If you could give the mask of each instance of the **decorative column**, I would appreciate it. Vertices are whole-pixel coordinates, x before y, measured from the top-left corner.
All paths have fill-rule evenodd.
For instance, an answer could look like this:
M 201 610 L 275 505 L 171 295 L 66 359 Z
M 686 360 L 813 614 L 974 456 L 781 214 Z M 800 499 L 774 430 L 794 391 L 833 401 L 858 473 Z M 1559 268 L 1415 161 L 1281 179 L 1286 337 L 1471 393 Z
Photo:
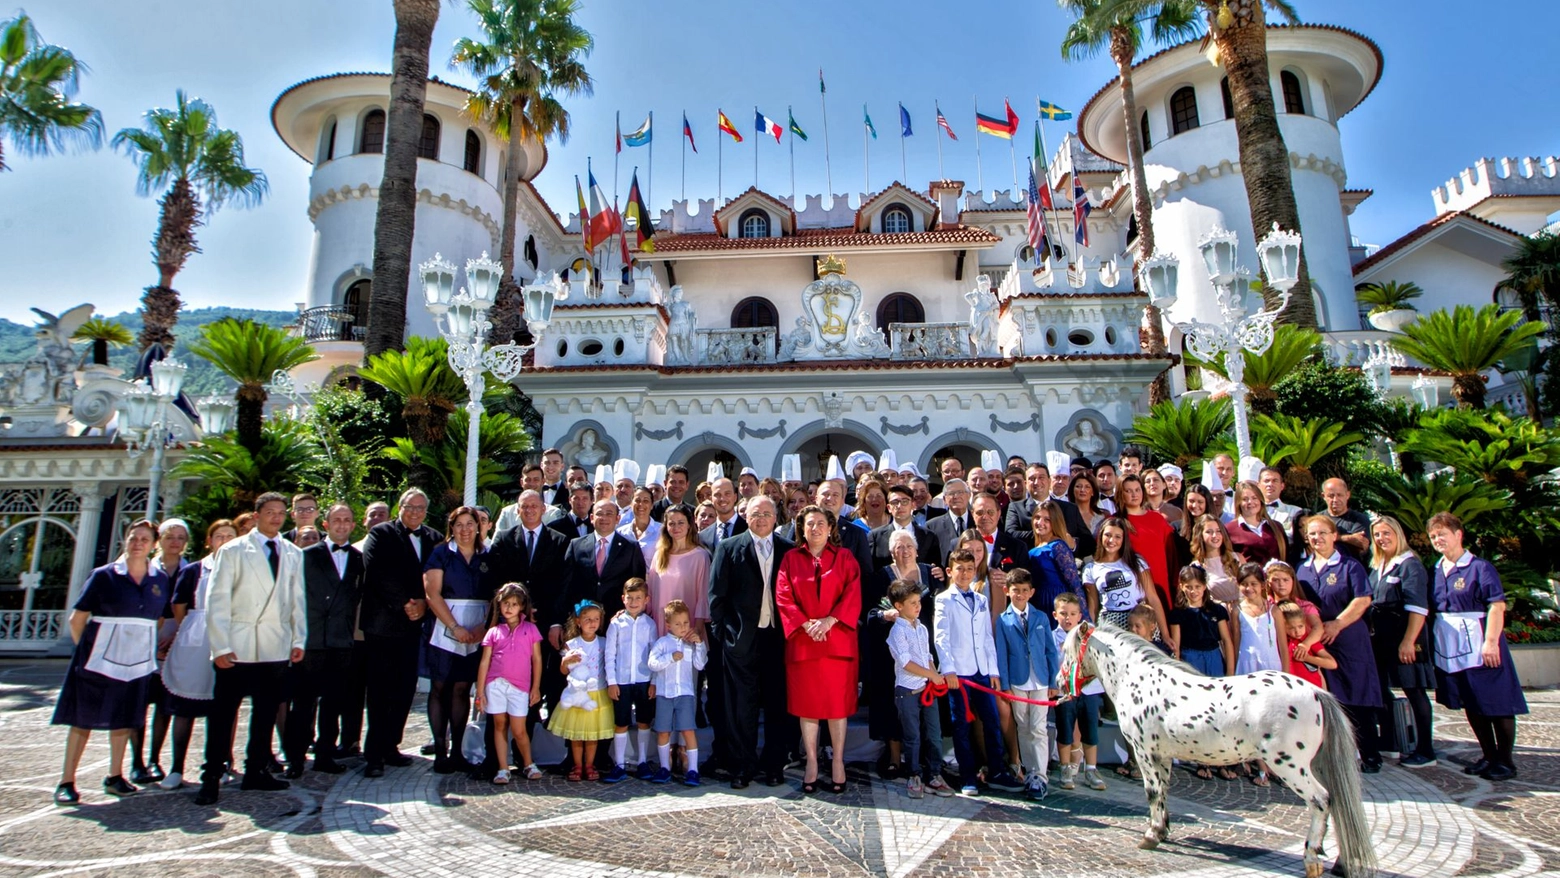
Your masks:
M 79 498 L 79 514 L 75 530 L 75 545 L 65 607 L 67 614 L 79 597 L 86 580 L 94 567 L 94 559 L 105 500 L 104 486 L 98 482 L 78 482 L 71 485 L 71 489 Z

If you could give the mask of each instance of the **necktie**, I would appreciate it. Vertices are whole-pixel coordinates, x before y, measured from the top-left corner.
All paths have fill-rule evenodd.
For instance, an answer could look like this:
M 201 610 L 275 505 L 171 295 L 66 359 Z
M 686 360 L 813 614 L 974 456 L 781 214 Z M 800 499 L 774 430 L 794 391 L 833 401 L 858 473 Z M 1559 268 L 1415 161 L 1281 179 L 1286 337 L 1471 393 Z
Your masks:
M 349 550 L 350 546 L 346 544 L 336 545 L 338 544 L 332 544 L 332 552 L 346 552 Z
M 279 558 L 278 549 L 275 538 L 266 541 L 267 559 L 274 581 L 279 575 Z
M 535 532 L 528 529 L 526 531 L 526 546 L 528 562 L 534 559 L 534 546 Z
M 772 544 L 769 540 L 756 541 L 757 550 L 760 558 L 761 573 L 763 577 L 762 588 L 762 597 L 758 624 L 759 628 L 769 628 L 773 626 L 772 613 L 772 597 L 769 584 L 772 561 Z
M 412 549 L 418 560 L 422 562 L 422 546 L 416 532 L 408 531 L 407 534 Z
M 608 546 L 608 538 L 598 536 L 595 564 L 596 571 L 599 576 L 603 572 Z
M 1027 610 L 1018 613 L 1019 624 L 1021 633 L 1027 638 Z
M 718 524 L 717 529 L 717 542 L 722 541 L 727 537 L 729 525 L 728 523 L 723 522 Z

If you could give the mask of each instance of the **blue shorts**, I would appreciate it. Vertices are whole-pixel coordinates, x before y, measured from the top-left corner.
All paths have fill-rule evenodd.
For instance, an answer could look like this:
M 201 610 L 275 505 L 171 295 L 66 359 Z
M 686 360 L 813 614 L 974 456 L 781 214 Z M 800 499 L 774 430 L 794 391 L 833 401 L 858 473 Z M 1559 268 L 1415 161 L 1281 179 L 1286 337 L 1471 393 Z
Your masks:
M 620 728 L 625 728 L 636 722 L 642 725 L 649 725 L 655 716 L 655 699 L 649 698 L 649 683 L 647 683 L 623 684 L 619 686 L 619 698 L 613 702 L 614 726 Z
M 1089 694 L 1062 701 L 1055 709 L 1054 714 L 1057 732 L 1056 740 L 1058 745 L 1071 745 L 1073 741 L 1073 728 L 1076 721 L 1083 746 L 1094 746 L 1098 745 L 1099 717 L 1103 696 L 1099 694 Z
M 691 694 L 672 698 L 658 696 L 655 700 L 655 712 L 653 726 L 654 731 L 658 733 L 669 733 L 696 730 L 695 717 L 695 698 Z

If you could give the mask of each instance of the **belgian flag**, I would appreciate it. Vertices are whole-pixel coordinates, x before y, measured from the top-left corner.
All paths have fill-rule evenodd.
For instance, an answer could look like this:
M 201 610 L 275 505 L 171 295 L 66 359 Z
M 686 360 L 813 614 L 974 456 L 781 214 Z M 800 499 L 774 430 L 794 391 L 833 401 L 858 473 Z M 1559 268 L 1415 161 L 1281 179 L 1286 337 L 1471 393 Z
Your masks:
M 650 212 L 646 206 L 637 179 L 637 167 L 632 177 L 630 190 L 624 212 L 626 218 L 631 217 L 635 218 L 636 245 L 635 251 L 654 252 L 654 245 L 652 239 L 655 232 Z

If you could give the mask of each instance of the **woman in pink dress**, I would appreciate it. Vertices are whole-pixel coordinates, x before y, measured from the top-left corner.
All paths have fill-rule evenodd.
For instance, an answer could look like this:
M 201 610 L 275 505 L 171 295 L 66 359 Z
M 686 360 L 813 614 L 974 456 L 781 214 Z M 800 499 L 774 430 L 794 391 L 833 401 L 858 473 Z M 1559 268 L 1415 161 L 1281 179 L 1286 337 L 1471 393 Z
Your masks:
M 651 614 L 661 635 L 667 633 L 663 609 L 671 600 L 681 600 L 691 609 L 694 626 L 700 638 L 706 637 L 706 626 L 710 618 L 708 597 L 711 554 L 699 544 L 685 505 L 675 505 L 665 509 L 659 539 L 651 562 L 647 567 Z

